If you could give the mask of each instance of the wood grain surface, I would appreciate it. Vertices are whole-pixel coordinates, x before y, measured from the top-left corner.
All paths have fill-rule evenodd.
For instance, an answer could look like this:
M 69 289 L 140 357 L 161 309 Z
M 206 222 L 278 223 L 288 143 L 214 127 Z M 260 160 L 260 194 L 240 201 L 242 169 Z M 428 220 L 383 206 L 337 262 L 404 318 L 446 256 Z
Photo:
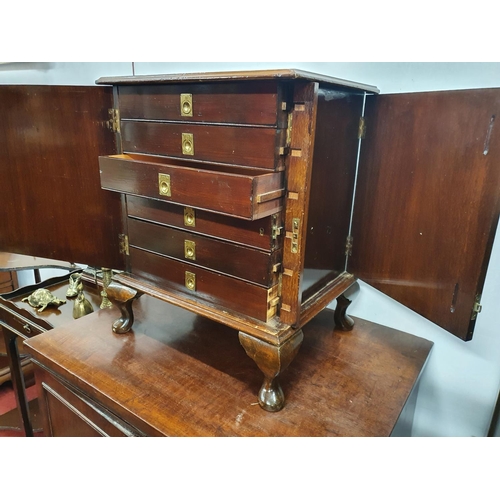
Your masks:
M 354 235 L 352 257 L 347 269 L 378 289 L 464 340 L 471 339 L 475 321 L 470 321 L 475 297 L 481 293 L 500 211 L 500 130 L 497 122 L 500 114 L 500 88 L 376 96 L 368 99 L 367 112 L 368 120 L 366 138 L 362 148 L 358 187 L 353 225 Z
M 27 348 L 35 360 L 131 425 L 148 435 L 193 436 L 386 436 L 390 434 L 430 352 L 432 342 L 359 319 L 352 332 L 333 332 L 333 311 L 325 310 L 303 328 L 305 338 L 298 355 L 281 378 L 287 401 L 284 410 L 274 414 L 263 411 L 257 404 L 257 393 L 262 381 L 261 373 L 239 344 L 235 330 L 144 295 L 136 303 L 136 319 L 132 333 L 121 335 L 111 333 L 111 324 L 115 318 L 112 310 L 101 311 L 27 341 Z

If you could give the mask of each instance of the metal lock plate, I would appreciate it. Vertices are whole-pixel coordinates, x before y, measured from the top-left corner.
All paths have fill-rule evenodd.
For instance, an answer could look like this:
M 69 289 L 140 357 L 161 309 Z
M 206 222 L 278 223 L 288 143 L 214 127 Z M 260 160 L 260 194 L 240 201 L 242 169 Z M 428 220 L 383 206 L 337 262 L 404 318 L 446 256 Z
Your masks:
M 193 116 L 192 95 L 193 94 L 180 94 L 180 106 L 181 116 L 186 117 L 191 117 Z
M 194 155 L 194 139 L 193 134 L 189 133 L 182 133 L 182 153 L 185 155 Z
M 158 175 L 159 189 L 159 194 L 163 196 L 167 196 L 170 197 L 171 195 L 171 190 L 170 175 L 161 173 Z

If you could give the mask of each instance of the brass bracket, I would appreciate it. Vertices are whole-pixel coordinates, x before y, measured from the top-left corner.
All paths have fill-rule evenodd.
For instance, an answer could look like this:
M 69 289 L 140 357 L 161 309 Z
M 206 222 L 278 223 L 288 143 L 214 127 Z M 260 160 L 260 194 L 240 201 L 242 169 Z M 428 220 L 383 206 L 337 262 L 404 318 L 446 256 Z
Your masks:
M 128 236 L 124 234 L 119 234 L 119 251 L 120 253 L 128 256 L 129 254 L 129 245 Z
M 195 227 L 196 225 L 195 209 L 189 207 L 185 207 L 184 210 L 184 225 L 190 227 Z
M 168 174 L 159 173 L 158 176 L 159 194 L 163 196 L 171 197 L 171 186 L 170 175 Z
M 107 127 L 111 130 L 116 133 L 120 133 L 120 114 L 118 109 L 113 108 L 108 110 L 109 119 L 106 123 Z
M 192 95 L 193 94 L 180 94 L 180 104 L 181 116 L 186 117 L 191 117 L 193 116 Z
M 188 259 L 195 261 L 196 259 L 196 243 L 190 240 L 185 240 L 184 242 L 185 258 Z
M 185 155 L 194 155 L 194 138 L 192 133 L 182 133 L 182 153 Z
M 292 231 L 291 252 L 294 253 L 298 253 L 299 245 L 299 237 L 300 219 L 298 218 L 293 218 L 292 221 Z
M 185 271 L 185 286 L 190 290 L 195 291 L 196 289 L 196 274 L 188 271 Z

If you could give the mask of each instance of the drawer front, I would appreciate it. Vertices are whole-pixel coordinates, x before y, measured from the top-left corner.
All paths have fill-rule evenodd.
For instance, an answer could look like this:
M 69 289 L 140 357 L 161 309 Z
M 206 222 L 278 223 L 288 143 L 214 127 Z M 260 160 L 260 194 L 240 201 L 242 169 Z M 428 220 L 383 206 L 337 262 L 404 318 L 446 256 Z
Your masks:
M 200 210 L 196 210 L 191 207 L 186 207 L 133 196 L 127 196 L 127 214 L 131 217 L 158 223 L 169 226 L 188 230 L 193 233 L 212 237 L 263 250 L 270 251 L 280 246 L 276 228 L 282 228 L 282 212 L 254 221 L 249 221 L 221 215 Z
M 134 248 L 130 248 L 130 259 L 131 271 L 134 275 L 142 278 L 159 287 L 176 291 L 180 293 L 205 302 L 211 305 L 230 310 L 265 322 L 276 314 L 275 298 L 278 291 L 278 285 L 271 288 L 266 288 L 200 268 L 181 262 Z
M 80 392 L 69 388 L 40 367 L 36 367 L 36 375 L 41 387 L 41 404 L 45 407 L 48 418 L 48 429 L 45 429 L 46 434 L 53 437 L 97 437 L 101 436 L 124 437 L 141 436 L 142 433 L 113 414 L 99 404 Z
M 171 120 L 180 120 L 198 122 L 230 123 L 281 126 L 286 122 L 286 114 L 281 108 L 281 91 L 276 82 L 254 82 L 250 83 L 179 84 L 167 85 L 118 86 L 118 92 L 120 115 L 122 119 Z
M 252 220 L 264 217 L 281 210 L 283 201 L 283 172 L 261 173 L 249 170 L 247 175 L 177 166 L 174 162 L 166 163 L 138 160 L 139 156 L 118 155 L 107 157 L 100 157 L 101 184 L 103 188 L 189 206 Z
M 168 156 L 190 160 L 197 160 L 254 167 L 274 170 L 283 167 L 283 158 L 280 154 L 280 148 L 284 147 L 285 135 L 284 131 L 270 128 L 256 128 L 248 127 L 166 123 L 135 121 L 123 121 L 121 125 L 122 149 L 124 153 L 139 153 Z
M 172 228 L 133 219 L 129 219 L 128 226 L 129 244 L 133 247 L 157 253 L 161 255 L 183 261 L 189 264 L 202 267 L 264 286 L 269 287 L 277 283 L 278 277 L 278 264 L 281 259 L 281 250 L 270 253 L 221 241 Z
M 5 324 L 9 326 L 17 332 L 21 337 L 25 338 L 29 338 L 37 335 L 46 331 L 41 327 L 31 322 L 19 315 L 13 312 L 4 309 L 0 307 L 0 318 Z

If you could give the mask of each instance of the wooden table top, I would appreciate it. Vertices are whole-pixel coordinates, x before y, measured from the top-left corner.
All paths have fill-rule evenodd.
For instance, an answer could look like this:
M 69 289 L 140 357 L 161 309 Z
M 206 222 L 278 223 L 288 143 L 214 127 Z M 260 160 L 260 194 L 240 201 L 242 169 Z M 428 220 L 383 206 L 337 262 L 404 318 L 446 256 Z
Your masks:
M 264 412 L 257 404 L 257 394 L 262 382 L 262 374 L 240 345 L 235 330 L 144 295 L 133 305 L 136 318 L 132 332 L 121 335 L 112 333 L 111 324 L 117 317 L 117 310 L 102 310 L 26 341 L 27 349 L 36 360 L 148 435 L 193 436 L 389 436 L 432 348 L 432 342 L 360 319 L 352 332 L 334 331 L 333 311 L 325 310 L 303 328 L 304 340 L 298 355 L 281 377 L 286 399 L 285 409 L 277 413 Z

